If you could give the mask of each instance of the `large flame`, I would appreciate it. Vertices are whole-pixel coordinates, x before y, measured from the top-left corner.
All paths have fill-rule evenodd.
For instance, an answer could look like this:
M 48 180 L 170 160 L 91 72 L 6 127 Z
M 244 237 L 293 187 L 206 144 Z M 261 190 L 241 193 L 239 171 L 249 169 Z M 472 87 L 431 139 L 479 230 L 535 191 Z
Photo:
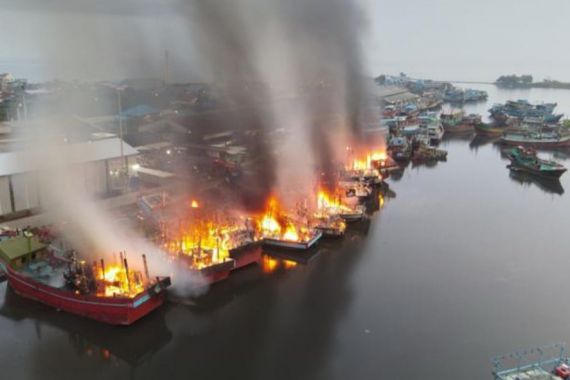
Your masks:
M 319 190 L 317 197 L 317 209 L 322 212 L 326 212 L 330 214 L 340 214 L 344 212 L 349 212 L 353 210 L 345 205 L 341 203 L 340 197 L 334 197 L 332 196 L 324 190 Z
M 288 224 L 285 232 L 283 235 L 283 240 L 290 241 L 298 241 L 299 239 L 299 235 L 296 228 L 293 224 Z
M 261 217 L 258 226 L 261 236 L 265 238 L 269 238 L 295 242 L 308 241 L 312 236 L 313 231 L 305 226 L 297 219 L 291 217 L 283 211 L 276 198 L 272 198 L 267 202 L 266 212 Z
M 365 153 L 360 155 L 352 161 L 351 165 L 349 165 L 349 169 L 362 171 L 371 170 L 375 169 L 376 162 L 379 166 L 383 166 L 387 158 L 387 154 L 385 150 L 377 150 Z
M 239 218 L 236 220 L 231 220 L 227 219 L 222 221 L 214 220 L 207 220 L 205 216 L 199 221 L 192 221 L 189 226 L 181 227 L 167 238 L 164 244 L 166 251 L 173 255 L 182 255 L 187 257 L 190 268 L 199 270 L 217 264 L 222 263 L 229 259 L 231 250 L 257 240 L 257 235 L 254 228 L 250 227 L 251 221 L 247 218 Z
M 281 231 L 281 227 L 276 219 L 272 217 L 273 216 L 269 214 L 265 214 L 262 219 L 261 224 L 261 228 L 263 232 L 275 233 L 279 233 Z
M 135 270 L 129 270 L 128 275 L 126 269 L 123 265 L 113 264 L 105 267 L 104 274 L 102 268 L 98 268 L 97 276 L 98 284 L 98 295 L 103 295 L 106 297 L 122 296 L 132 298 L 144 291 L 146 285 L 140 272 Z

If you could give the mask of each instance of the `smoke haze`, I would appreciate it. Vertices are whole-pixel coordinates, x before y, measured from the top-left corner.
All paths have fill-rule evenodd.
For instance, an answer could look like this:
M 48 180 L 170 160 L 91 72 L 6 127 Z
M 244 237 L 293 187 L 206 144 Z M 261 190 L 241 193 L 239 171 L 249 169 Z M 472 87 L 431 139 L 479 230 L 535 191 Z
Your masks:
M 267 192 L 277 189 L 281 198 L 287 198 L 291 192 L 310 194 L 315 178 L 315 166 L 328 178 L 332 176 L 334 163 L 339 157 L 338 145 L 331 140 L 338 135 L 348 138 L 348 143 L 355 143 L 361 123 L 362 105 L 365 98 L 364 75 L 362 71 L 360 40 L 365 21 L 356 2 L 339 0 L 294 0 L 285 2 L 276 0 L 213 0 L 180 2 L 178 6 L 191 22 L 200 67 L 210 68 L 201 75 L 210 75 L 224 87 L 233 89 L 231 96 L 244 100 L 252 106 L 265 131 L 286 130 L 284 140 L 274 141 L 272 150 L 278 150 L 278 154 L 264 161 L 257 177 L 264 180 L 262 186 Z M 254 98 L 250 91 L 243 90 L 254 84 L 262 84 Z M 268 101 L 262 108 L 255 103 L 260 97 Z M 335 122 L 340 117 L 340 123 Z
M 103 80 L 142 77 L 162 77 L 163 63 L 164 45 L 171 46 L 174 40 L 177 48 L 171 52 L 173 79 L 185 81 L 198 80 L 220 85 L 226 97 L 232 99 L 251 114 L 251 123 L 260 130 L 252 151 L 261 158 L 253 187 L 260 200 L 274 192 L 290 202 L 297 201 L 296 196 L 305 197 L 314 192 L 315 167 L 327 177 L 332 175 L 334 162 L 341 158 L 345 142 L 354 143 L 361 125 L 364 92 L 360 42 L 366 21 L 356 2 L 349 0 L 142 0 L 114 1 L 40 0 L 0 1 L 0 7 L 11 15 L 25 14 L 31 27 L 29 32 L 17 27 L 31 43 L 34 57 L 41 61 L 42 78 L 59 72 L 62 79 Z M 31 164 L 44 171 L 41 187 L 48 201 L 44 206 L 69 223 L 67 237 L 79 251 L 102 255 L 120 251 L 147 253 L 154 271 L 160 271 L 157 249 L 127 229 L 118 229 L 107 212 L 100 209 L 78 184 L 63 139 L 68 137 L 59 123 L 42 120 L 44 135 L 34 136 L 36 153 L 30 156 Z M 73 116 L 63 101 L 52 109 L 54 115 Z M 44 172 L 45 151 L 50 151 L 50 169 Z M 234 129 L 233 120 L 222 120 L 224 129 Z M 278 140 L 273 137 L 279 129 L 287 132 Z M 107 114 L 116 114 L 116 109 L 110 108 Z

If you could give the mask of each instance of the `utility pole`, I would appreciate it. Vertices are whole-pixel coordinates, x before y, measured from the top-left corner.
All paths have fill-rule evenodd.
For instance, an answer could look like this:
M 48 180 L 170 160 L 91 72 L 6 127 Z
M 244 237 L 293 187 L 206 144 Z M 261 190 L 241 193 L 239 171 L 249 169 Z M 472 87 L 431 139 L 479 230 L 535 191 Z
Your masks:
M 28 113 L 26 99 L 25 94 L 26 93 L 22 94 L 22 101 L 24 116 L 24 120 L 28 121 Z
M 117 102 L 118 110 L 119 126 L 120 154 L 121 166 L 120 181 L 123 187 L 123 190 L 125 190 L 127 186 L 128 170 L 124 154 L 124 140 L 123 142 L 124 135 L 123 128 L 122 105 L 122 92 L 121 94 L 122 88 L 117 86 Z
M 169 54 L 168 50 L 165 50 L 164 55 L 165 60 L 164 63 L 165 64 L 164 68 L 164 72 L 163 85 L 166 86 L 168 85 L 170 78 L 170 69 Z
M 117 96 L 118 108 L 119 128 L 120 148 L 121 164 L 122 168 L 124 169 L 125 165 L 124 158 L 124 154 L 123 133 L 122 108 L 122 101 L 121 88 L 117 88 Z

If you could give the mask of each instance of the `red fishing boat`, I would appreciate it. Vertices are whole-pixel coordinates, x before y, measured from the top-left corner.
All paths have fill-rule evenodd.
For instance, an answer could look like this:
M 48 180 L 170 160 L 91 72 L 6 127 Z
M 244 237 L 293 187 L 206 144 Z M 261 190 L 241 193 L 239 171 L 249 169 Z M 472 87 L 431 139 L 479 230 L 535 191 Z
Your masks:
M 9 286 L 20 296 L 38 301 L 54 308 L 109 324 L 122 325 L 129 325 L 161 306 L 165 297 L 165 290 L 170 284 L 170 277 L 150 278 L 144 255 L 145 276 L 140 271 L 129 270 L 127 259 L 121 254 L 121 264 L 114 263 L 106 267 L 103 260 L 89 264 L 84 261 L 78 261 L 74 255 L 68 258 L 54 252 L 34 236 L 18 236 L 0 242 L 0 266 L 6 274 Z

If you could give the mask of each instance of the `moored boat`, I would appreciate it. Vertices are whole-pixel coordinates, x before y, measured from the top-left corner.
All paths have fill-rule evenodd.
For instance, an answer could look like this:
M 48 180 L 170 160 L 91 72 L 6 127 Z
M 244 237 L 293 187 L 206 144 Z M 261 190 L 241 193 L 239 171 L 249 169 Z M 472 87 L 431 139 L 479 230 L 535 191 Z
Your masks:
M 448 113 L 444 113 L 441 115 L 442 123 L 446 133 L 451 134 L 459 134 L 472 133 L 476 125 L 481 123 L 481 116 L 476 114 L 465 115 L 463 111 L 458 110 Z
M 296 240 L 285 237 L 264 237 L 263 242 L 264 246 L 270 246 L 287 249 L 298 250 L 307 250 L 316 245 L 323 235 L 321 231 L 315 229 L 309 233 L 305 236 L 301 237 L 297 237 Z
M 343 237 L 345 233 L 346 229 L 346 224 L 344 220 L 340 216 L 336 215 L 329 215 L 323 214 L 317 216 L 315 222 L 315 228 L 323 233 L 323 237 Z
M 388 152 L 393 159 L 397 162 L 401 162 L 409 160 L 411 156 L 411 145 L 406 137 L 391 137 L 388 143 Z
M 508 156 L 511 161 L 510 169 L 513 169 L 523 171 L 546 178 L 558 179 L 567 169 L 562 165 L 556 162 L 547 160 L 540 159 L 534 149 L 530 148 L 526 148 L 519 146 L 510 150 Z
M 84 261 L 77 260 L 74 255 L 70 258 L 61 256 L 51 250 L 49 246 L 41 242 L 35 236 L 19 236 L 0 242 L 0 265 L 6 274 L 9 286 L 20 296 L 38 301 L 54 308 L 109 324 L 129 325 L 161 306 L 164 300 L 165 290 L 170 284 L 170 277 L 150 277 L 144 256 L 145 276 L 140 271 L 130 270 L 125 256 L 119 264 L 114 263 L 106 267 L 104 261 L 88 264 Z
M 492 137 L 493 136 L 499 136 L 505 131 L 505 127 L 492 123 L 478 123 L 474 125 L 475 132 L 479 135 L 488 136 Z
M 508 145 L 522 145 L 531 146 L 537 148 L 551 148 L 566 147 L 570 146 L 570 133 L 561 133 L 558 131 L 551 131 L 545 132 L 529 130 L 506 130 L 503 134 L 500 140 L 501 143 Z
M 445 132 L 444 129 L 440 123 L 435 123 L 437 124 L 431 124 L 427 126 L 427 136 L 430 144 L 435 145 L 439 144 L 441 141 Z

